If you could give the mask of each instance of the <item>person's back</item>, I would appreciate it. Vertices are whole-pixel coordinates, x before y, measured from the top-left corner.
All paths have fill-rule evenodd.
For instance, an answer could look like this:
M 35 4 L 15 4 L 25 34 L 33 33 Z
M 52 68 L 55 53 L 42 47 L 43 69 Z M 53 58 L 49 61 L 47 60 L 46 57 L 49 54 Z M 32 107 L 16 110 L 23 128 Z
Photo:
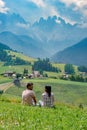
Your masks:
M 45 86 L 45 91 L 42 95 L 43 106 L 51 107 L 54 106 L 54 95 L 51 91 L 51 86 Z
M 33 90 L 33 84 L 29 83 L 27 85 L 27 89 L 23 91 L 22 96 L 22 104 L 29 105 L 37 104 L 36 103 L 36 99 L 35 94 Z
M 31 90 L 27 90 L 27 89 L 23 91 L 22 96 L 22 103 L 25 104 L 33 105 L 33 101 L 32 96 L 33 98 L 34 92 Z

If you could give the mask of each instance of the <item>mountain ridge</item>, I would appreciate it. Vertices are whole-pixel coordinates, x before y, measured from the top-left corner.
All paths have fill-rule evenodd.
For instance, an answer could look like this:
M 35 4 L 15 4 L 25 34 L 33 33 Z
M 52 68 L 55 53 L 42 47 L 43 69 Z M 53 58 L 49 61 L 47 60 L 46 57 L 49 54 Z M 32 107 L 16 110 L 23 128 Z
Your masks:
M 43 57 L 43 53 L 45 55 L 44 53 L 48 54 L 47 53 L 43 48 L 41 48 L 39 41 L 38 43 L 32 38 L 28 36 L 24 35 L 25 36 L 21 35 L 18 35 L 11 32 L 6 31 L 1 33 L 0 34 L 0 42 L 4 43 L 4 44 L 9 46 L 10 47 L 14 50 L 16 50 L 23 53 L 28 56 L 35 57 L 35 58 L 39 56 L 39 57 Z
M 86 61 L 87 57 L 87 38 L 86 38 L 82 40 L 76 44 L 72 46 L 65 49 L 64 50 L 57 53 L 51 57 L 51 60 L 55 62 L 67 63 L 71 64 L 80 65 L 87 65 L 87 59 Z
M 34 57 L 39 57 L 41 58 L 50 57 L 57 52 L 62 50 L 72 45 L 73 45 L 84 38 L 85 37 L 87 37 L 87 28 L 81 28 L 80 25 L 76 24 L 71 25 L 70 23 L 66 23 L 64 19 L 60 17 L 56 16 L 50 16 L 46 18 L 42 17 L 37 21 L 31 24 L 30 21 L 26 21 L 23 16 L 19 15 L 21 14 L 12 13 L 12 14 L 8 12 L 7 14 L 0 13 L 0 34 L 7 31 L 12 33 L 16 35 L 12 36 L 9 34 L 7 37 L 6 35 L 2 37 L 0 37 L 0 42 L 3 42 L 4 44 L 11 45 L 9 46 L 14 48 L 13 49 L 17 50 L 24 53 L 26 55 Z M 18 36 L 21 35 L 21 38 Z M 26 37 L 27 35 L 29 37 Z M 26 36 L 24 36 L 25 34 Z

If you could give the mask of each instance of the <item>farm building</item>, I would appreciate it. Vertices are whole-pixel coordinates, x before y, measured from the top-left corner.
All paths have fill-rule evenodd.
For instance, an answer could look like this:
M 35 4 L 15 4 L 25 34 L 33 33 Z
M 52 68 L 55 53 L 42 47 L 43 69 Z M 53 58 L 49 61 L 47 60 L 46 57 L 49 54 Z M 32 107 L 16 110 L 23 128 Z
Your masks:
M 4 77 L 16 77 L 16 73 L 12 71 L 7 71 L 2 74 Z

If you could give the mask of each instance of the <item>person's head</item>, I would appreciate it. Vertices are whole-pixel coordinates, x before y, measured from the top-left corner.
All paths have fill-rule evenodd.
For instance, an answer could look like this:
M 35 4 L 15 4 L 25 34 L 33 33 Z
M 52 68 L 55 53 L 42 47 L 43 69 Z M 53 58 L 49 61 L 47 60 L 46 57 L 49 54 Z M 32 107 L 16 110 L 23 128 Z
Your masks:
M 45 86 L 45 90 L 48 94 L 49 98 L 51 95 L 51 86 Z
M 26 85 L 27 89 L 32 90 L 33 90 L 33 83 L 27 83 L 27 87 Z

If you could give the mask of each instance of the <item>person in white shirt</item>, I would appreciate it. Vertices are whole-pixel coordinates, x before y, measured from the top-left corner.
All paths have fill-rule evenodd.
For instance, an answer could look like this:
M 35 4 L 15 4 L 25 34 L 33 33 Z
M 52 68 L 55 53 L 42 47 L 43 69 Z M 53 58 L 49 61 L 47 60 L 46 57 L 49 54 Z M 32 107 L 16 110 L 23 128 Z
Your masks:
M 22 104 L 27 105 L 36 105 L 36 103 L 37 103 L 35 94 L 33 90 L 33 83 L 28 83 L 26 87 L 28 88 L 22 92 Z

